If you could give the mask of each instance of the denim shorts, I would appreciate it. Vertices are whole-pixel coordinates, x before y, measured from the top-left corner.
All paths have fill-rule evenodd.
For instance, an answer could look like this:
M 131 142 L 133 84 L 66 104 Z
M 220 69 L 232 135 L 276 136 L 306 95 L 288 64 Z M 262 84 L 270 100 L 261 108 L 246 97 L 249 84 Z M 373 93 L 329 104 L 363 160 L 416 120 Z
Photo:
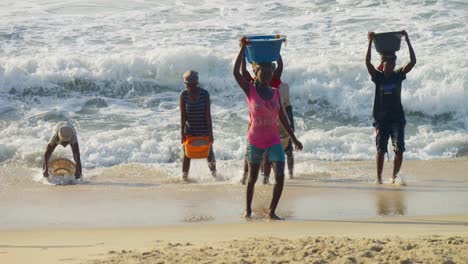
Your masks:
M 265 149 L 255 147 L 249 142 L 247 142 L 247 157 L 250 163 L 256 164 L 260 164 L 262 162 L 264 153 L 266 153 L 268 158 L 268 161 L 273 162 L 277 161 L 281 162 L 285 162 L 285 155 L 282 144 L 277 144 Z
M 405 150 L 404 134 L 405 132 L 405 125 L 400 123 L 393 123 L 391 124 L 387 123 L 380 126 L 377 131 L 376 138 L 376 143 L 377 151 L 385 153 L 387 152 L 387 147 L 389 138 L 391 138 L 392 143 L 395 153 L 403 153 Z

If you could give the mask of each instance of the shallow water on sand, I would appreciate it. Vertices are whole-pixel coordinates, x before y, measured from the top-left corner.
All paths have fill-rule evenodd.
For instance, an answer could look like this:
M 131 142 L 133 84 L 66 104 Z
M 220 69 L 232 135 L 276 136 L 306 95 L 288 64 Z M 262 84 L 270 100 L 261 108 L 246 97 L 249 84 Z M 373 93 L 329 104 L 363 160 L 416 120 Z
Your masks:
M 3 213 L 0 223 L 0 229 L 32 228 L 87 227 L 161 226 L 201 223 L 221 223 L 244 222 L 242 215 L 245 204 L 245 186 L 227 181 L 211 179 L 205 180 L 193 172 L 190 183 L 185 183 L 177 176 L 171 176 L 166 173 L 169 168 L 164 169 L 139 165 L 127 165 L 89 171 L 88 175 L 93 175 L 71 185 L 56 185 L 46 184 L 38 177 L 39 171 L 3 165 L 0 170 L 0 178 L 4 182 L 0 187 L 0 209 Z M 316 171 L 309 174 L 299 174 L 293 179 L 287 179 L 282 198 L 278 207 L 278 214 L 290 221 L 338 220 L 355 219 L 379 217 L 460 214 L 468 214 L 468 178 L 463 174 L 467 167 L 467 159 L 432 161 L 412 161 L 406 162 L 403 176 L 406 186 L 391 184 L 387 182 L 382 185 L 373 184 L 371 176 L 374 170 L 374 162 L 325 162 L 313 161 Z M 254 214 L 252 221 L 263 221 L 271 199 L 272 185 L 264 185 L 257 183 L 253 206 Z M 346 174 L 359 174 L 363 175 L 360 180 L 346 178 Z M 390 172 L 391 166 L 387 166 L 386 173 Z

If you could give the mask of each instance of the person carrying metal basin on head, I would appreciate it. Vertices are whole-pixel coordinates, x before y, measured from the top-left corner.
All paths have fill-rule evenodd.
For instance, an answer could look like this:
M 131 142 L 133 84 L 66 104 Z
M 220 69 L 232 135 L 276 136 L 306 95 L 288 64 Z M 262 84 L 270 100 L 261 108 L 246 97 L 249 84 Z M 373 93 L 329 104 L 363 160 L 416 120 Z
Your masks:
M 372 117 L 376 135 L 376 141 L 377 153 L 376 157 L 377 169 L 377 176 L 376 183 L 382 184 L 382 173 L 385 153 L 387 153 L 387 146 L 389 138 L 391 138 L 395 154 L 392 178 L 392 183 L 395 183 L 403 161 L 403 154 L 405 150 L 404 136 L 406 121 L 401 99 L 402 82 L 406 79 L 406 74 L 410 72 L 416 63 L 416 57 L 408 36 L 407 32 L 403 30 L 400 32 L 393 32 L 378 34 L 371 32 L 368 33 L 368 47 L 366 57 L 366 66 L 372 81 L 375 85 L 375 93 Z M 404 66 L 395 70 L 396 62 L 396 57 L 395 53 L 399 48 L 400 36 L 404 36 L 409 50 L 410 58 L 410 62 Z M 371 49 L 374 39 L 377 50 L 381 55 L 381 65 L 376 69 L 371 62 Z

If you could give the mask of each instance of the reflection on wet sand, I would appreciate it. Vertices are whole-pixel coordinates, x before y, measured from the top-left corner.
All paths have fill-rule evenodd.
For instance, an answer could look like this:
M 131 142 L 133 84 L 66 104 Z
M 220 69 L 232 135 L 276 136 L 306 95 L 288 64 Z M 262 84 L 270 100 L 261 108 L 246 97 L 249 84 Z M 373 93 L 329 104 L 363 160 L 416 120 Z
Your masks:
M 407 214 L 406 195 L 404 190 L 383 190 L 375 192 L 376 196 L 376 205 L 377 215 L 382 216 L 386 216 L 403 215 Z

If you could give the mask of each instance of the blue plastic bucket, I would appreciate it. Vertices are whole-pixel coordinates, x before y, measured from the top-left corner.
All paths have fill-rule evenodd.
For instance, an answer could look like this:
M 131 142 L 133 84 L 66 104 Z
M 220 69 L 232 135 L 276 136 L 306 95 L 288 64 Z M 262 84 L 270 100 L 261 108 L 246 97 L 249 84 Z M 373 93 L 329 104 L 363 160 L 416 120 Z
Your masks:
M 258 63 L 278 61 L 282 43 L 286 41 L 286 36 L 280 35 L 247 35 L 248 43 L 246 50 L 246 57 L 249 63 L 256 62 Z

